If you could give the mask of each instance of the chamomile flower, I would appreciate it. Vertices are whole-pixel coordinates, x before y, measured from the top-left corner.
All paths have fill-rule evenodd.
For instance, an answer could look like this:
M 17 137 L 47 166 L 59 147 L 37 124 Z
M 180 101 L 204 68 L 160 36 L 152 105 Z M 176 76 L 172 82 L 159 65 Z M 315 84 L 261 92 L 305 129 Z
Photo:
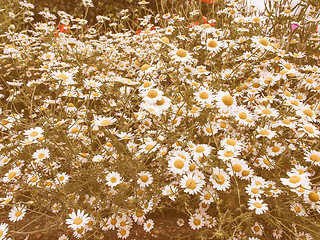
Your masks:
M 214 197 L 216 197 L 216 193 L 212 186 L 209 186 L 205 188 L 202 192 L 200 196 L 200 201 L 205 202 L 203 203 L 209 204 L 213 202 L 214 201 Z
M 87 213 L 86 215 L 83 209 L 81 212 L 79 208 L 76 213 L 74 210 L 73 212 L 69 214 L 69 219 L 66 219 L 66 224 L 67 224 L 69 228 L 73 229 L 75 231 L 78 229 L 84 228 L 89 221 L 90 218 L 89 218 Z
M 191 228 L 192 229 L 194 230 L 199 229 L 203 227 L 205 223 L 203 217 L 200 213 L 196 213 L 190 217 L 188 222 Z
M 44 131 L 43 129 L 39 127 L 35 127 L 25 131 L 24 134 L 28 140 L 33 141 L 33 140 L 37 140 L 41 137 L 43 137 L 43 133 Z
M 217 168 L 213 168 L 212 174 L 209 179 L 212 184 L 213 184 L 212 186 L 213 188 L 218 190 L 225 191 L 230 187 L 230 177 L 223 169 Z
M 126 227 L 120 227 L 117 232 L 117 234 L 118 238 L 125 239 L 129 236 L 130 232 L 130 228 Z
M 220 50 L 226 46 L 223 42 L 216 39 L 208 38 L 206 42 L 206 49 L 211 52 L 218 53 L 216 52 L 222 51 Z
M 262 225 L 257 222 L 255 222 L 254 226 L 251 227 L 252 232 L 256 235 L 261 236 L 262 236 L 264 228 L 263 225 Z
M 142 96 L 144 102 L 150 104 L 156 104 L 158 100 L 159 101 L 162 101 L 163 93 L 164 92 L 156 88 L 151 88 L 149 89 L 148 89 L 141 91 L 140 95 Z
M 0 226 L 0 240 L 4 240 L 6 235 L 7 235 L 8 229 L 8 224 L 6 223 L 1 223 Z
M 197 144 L 199 145 L 195 145 L 193 149 L 190 150 L 192 150 L 191 153 L 194 157 L 199 156 L 207 156 L 211 153 L 212 149 L 212 147 L 206 144 Z
M 269 139 L 271 139 L 276 136 L 276 131 L 271 130 L 269 126 L 266 126 L 262 127 L 258 126 L 256 130 L 259 133 L 256 136 L 256 138 L 265 137 Z
M 307 214 L 306 212 L 305 209 L 302 204 L 298 203 L 294 203 L 290 205 L 290 207 L 291 211 L 292 211 L 298 216 L 305 216 L 306 218 Z
M 69 240 L 68 236 L 64 234 L 62 235 L 57 239 L 60 240 Z
M 234 175 L 240 177 L 243 170 L 248 168 L 248 166 L 246 162 L 244 160 L 240 159 L 229 159 L 231 160 L 227 162 L 227 169 L 228 173 L 232 176 Z
M 306 190 L 304 193 L 304 201 L 309 204 L 310 204 L 311 208 L 314 209 L 320 210 L 319 208 L 320 204 L 320 189 L 318 188 L 314 188 L 316 189 Z
M 195 98 L 197 101 L 198 102 L 202 105 L 212 104 L 213 100 L 213 92 L 203 87 L 200 87 L 197 92 L 194 93 L 195 97 Z
M 19 167 L 16 167 L 12 169 L 7 172 L 4 177 L 2 181 L 5 183 L 12 181 L 14 181 L 21 173 L 21 171 Z
M 19 206 L 17 207 L 15 206 L 10 210 L 9 215 L 9 220 L 13 222 L 19 221 L 23 219 L 26 213 L 26 208 L 23 206 Z
M 287 176 L 288 174 L 289 178 L 280 178 L 282 184 L 289 186 L 291 188 L 297 188 L 301 186 L 307 188 L 309 187 L 310 181 L 305 173 L 301 174 L 297 171 L 292 171 L 294 172 L 287 172 Z
M 187 173 L 189 174 L 184 175 L 180 181 L 180 185 L 183 189 L 184 187 L 184 192 L 188 193 L 192 195 L 196 194 L 201 191 L 202 188 L 205 183 L 206 182 L 197 175 L 192 173 Z
M 224 147 L 225 150 L 235 150 L 237 151 L 242 149 L 242 145 L 243 145 L 241 141 L 235 138 L 229 137 L 222 139 L 220 143 L 222 147 Z
M 153 181 L 153 177 L 152 176 L 149 172 L 143 171 L 138 174 L 139 178 L 137 181 L 137 182 L 140 186 L 141 187 L 146 187 L 150 185 Z
M 168 196 L 171 200 L 175 201 L 177 196 L 178 195 L 176 195 L 178 191 L 177 187 L 175 187 L 175 186 L 171 184 L 172 185 L 166 185 L 162 190 L 162 195 Z
M 148 220 L 144 223 L 143 227 L 146 232 L 150 232 L 151 230 L 154 226 L 154 221 L 151 219 Z
M 236 107 L 236 101 L 235 97 L 231 96 L 229 92 L 227 91 L 219 91 L 214 98 L 216 102 L 216 105 L 220 110 L 221 111 L 227 110 L 228 111 Z
M 278 240 L 279 239 L 281 239 L 282 235 L 282 230 L 280 229 L 275 229 L 277 230 L 273 230 L 273 237 Z
M 103 127 L 111 125 L 116 122 L 116 119 L 112 117 L 111 117 L 95 116 L 94 125 L 95 125 Z
M 306 156 L 305 157 L 304 159 L 308 162 L 310 162 L 315 165 L 320 166 L 320 151 L 312 150 L 310 151 L 305 151 Z
M 184 157 L 185 156 L 175 156 L 170 158 L 168 162 L 169 170 L 174 173 L 180 175 L 185 173 L 189 168 L 189 164 L 190 160 L 189 159 Z
M 260 187 L 253 184 L 249 184 L 246 188 L 246 193 L 252 198 L 260 198 L 262 193 L 264 192 L 260 189 Z
M 50 157 L 50 154 L 49 149 L 40 149 L 36 150 L 32 155 L 32 158 L 34 158 L 36 162 L 39 162 Z
M 300 133 L 304 133 L 306 135 L 311 138 L 319 138 L 320 136 L 320 132 L 313 124 L 306 122 L 304 122 L 298 125 L 299 126 L 298 130 Z
M 111 187 L 117 186 L 118 184 L 122 183 L 122 179 L 119 173 L 115 172 L 111 172 L 109 173 L 108 173 L 106 177 L 106 182 L 107 180 L 106 184 Z

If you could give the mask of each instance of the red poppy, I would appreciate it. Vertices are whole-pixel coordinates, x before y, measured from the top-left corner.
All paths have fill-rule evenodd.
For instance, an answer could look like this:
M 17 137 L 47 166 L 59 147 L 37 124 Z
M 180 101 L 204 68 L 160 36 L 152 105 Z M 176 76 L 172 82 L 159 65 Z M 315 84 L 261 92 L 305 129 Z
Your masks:
M 58 30 L 56 32 L 55 37 L 57 37 L 61 31 L 61 33 L 69 33 L 69 30 L 66 28 L 65 30 L 65 27 L 69 27 L 67 26 L 66 26 L 62 24 L 63 25 L 58 24 Z
M 212 4 L 215 3 L 215 0 L 202 0 L 202 2 L 204 2 L 208 4 Z

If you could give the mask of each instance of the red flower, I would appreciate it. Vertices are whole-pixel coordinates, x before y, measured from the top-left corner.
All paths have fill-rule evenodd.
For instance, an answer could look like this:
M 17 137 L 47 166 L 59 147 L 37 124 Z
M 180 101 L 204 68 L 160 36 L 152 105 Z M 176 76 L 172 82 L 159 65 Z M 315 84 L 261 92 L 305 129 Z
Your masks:
M 202 0 L 202 2 L 204 2 L 208 4 L 212 4 L 215 3 L 215 0 Z
M 66 26 L 62 24 L 63 25 L 58 24 L 58 30 L 56 32 L 55 37 L 57 37 L 61 31 L 61 33 L 69 33 L 69 30 L 64 28 L 69 26 Z

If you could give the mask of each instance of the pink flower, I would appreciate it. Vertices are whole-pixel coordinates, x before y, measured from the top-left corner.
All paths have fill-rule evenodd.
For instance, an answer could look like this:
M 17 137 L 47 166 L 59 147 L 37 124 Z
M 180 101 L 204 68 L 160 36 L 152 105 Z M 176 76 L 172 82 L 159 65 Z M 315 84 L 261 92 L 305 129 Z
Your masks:
M 292 32 L 296 29 L 300 27 L 300 24 L 296 22 L 291 22 L 291 30 Z

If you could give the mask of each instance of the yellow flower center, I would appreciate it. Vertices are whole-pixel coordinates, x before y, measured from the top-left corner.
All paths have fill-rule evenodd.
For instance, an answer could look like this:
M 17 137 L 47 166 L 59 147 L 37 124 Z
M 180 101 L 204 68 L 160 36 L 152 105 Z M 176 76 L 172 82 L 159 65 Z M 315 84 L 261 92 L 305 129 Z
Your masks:
M 232 167 L 235 173 L 236 172 L 241 172 L 242 170 L 242 168 L 240 164 L 234 164 Z
M 14 178 L 16 175 L 18 173 L 13 171 L 8 174 L 8 179 L 10 180 Z
M 302 209 L 298 206 L 296 206 L 295 205 L 294 210 L 299 213 L 299 211 L 300 213 Z
M 60 73 L 57 77 L 61 79 L 66 80 L 68 79 L 68 76 L 66 74 L 62 73 Z
M 18 217 L 22 215 L 22 211 L 20 210 L 18 210 L 15 214 L 16 217 Z
M 262 112 L 263 114 L 270 115 L 271 114 L 271 110 L 267 109 L 263 109 Z
M 65 179 L 64 176 L 61 176 L 57 179 L 61 182 Z
M 257 208 L 262 208 L 262 204 L 258 202 L 255 202 L 253 205 Z
M 112 225 L 116 225 L 117 221 L 116 219 L 111 219 L 110 224 Z
M 146 64 L 145 64 L 141 67 L 141 71 L 145 71 L 150 68 L 150 65 Z
M 289 181 L 294 184 L 298 183 L 301 179 L 301 177 L 296 175 L 291 177 L 290 177 Z
M 242 172 L 242 176 L 246 177 L 247 176 L 251 173 L 250 172 L 249 170 L 243 170 Z
M 169 39 L 166 37 L 162 37 L 160 40 L 165 43 L 168 44 L 170 43 Z
M 262 37 L 259 41 L 259 43 L 265 46 L 268 46 L 269 45 L 269 41 L 267 39 L 263 38 Z
M 225 180 L 225 177 L 221 174 L 217 174 L 216 177 L 215 181 L 219 184 L 221 185 L 224 184 Z
M 312 134 L 314 134 L 314 129 L 312 127 L 308 126 L 304 126 L 304 129 L 308 132 Z
M 200 98 L 203 99 L 208 99 L 209 96 L 208 93 L 204 92 L 201 92 L 199 95 Z
M 228 139 L 226 142 L 227 144 L 231 146 L 235 146 L 236 145 L 236 141 L 235 140 L 231 138 L 232 139 Z
M 304 108 L 303 113 L 309 117 L 312 117 L 313 115 L 313 111 L 310 109 L 305 109 Z
M 34 183 L 35 182 L 38 180 L 38 177 L 34 176 L 32 177 L 31 177 L 30 181 Z
M 256 17 L 251 20 L 254 22 L 260 22 L 262 20 L 258 17 Z
M 145 183 L 146 182 L 147 182 L 149 178 L 147 177 L 149 176 L 144 175 L 142 176 L 141 177 L 141 181 Z
M 192 179 L 188 179 L 186 182 L 186 186 L 190 189 L 192 189 L 192 190 L 196 188 L 196 182 Z
M 184 161 L 180 159 L 178 161 L 177 159 L 174 163 L 174 166 L 178 169 L 182 169 L 184 166 Z
M 159 105 L 163 105 L 165 102 L 164 98 L 162 98 L 162 99 L 157 101 L 156 104 Z
M 313 154 L 309 157 L 311 161 L 318 162 L 320 161 L 320 156 Z
M 149 151 L 155 146 L 150 144 L 148 145 L 144 148 L 148 151 Z
M 281 149 L 279 147 L 275 146 L 270 149 L 274 152 L 277 152 Z
M 222 102 L 227 106 L 231 106 L 232 105 L 234 101 L 232 97 L 233 96 L 228 95 L 224 95 L 222 98 Z
M 318 193 L 314 192 L 311 192 L 311 194 L 310 192 L 308 196 L 309 198 L 312 202 L 318 202 L 320 198 Z
M 247 114 L 244 112 L 240 112 L 238 115 L 240 119 L 246 119 L 247 118 Z
M 258 226 L 256 226 L 253 228 L 255 232 L 259 232 L 260 231 L 260 227 Z
M 289 70 L 291 70 L 292 67 L 291 64 L 287 63 L 283 65 L 285 66 L 284 67 Z
M 187 56 L 187 54 L 186 50 L 182 49 L 179 49 L 176 53 L 177 56 L 182 57 L 182 58 Z
M 117 178 L 116 177 L 112 177 L 111 176 L 110 181 L 113 183 L 117 182 Z
M 126 235 L 126 231 L 127 232 L 123 227 L 120 231 L 120 233 L 122 236 Z
M 45 154 L 44 153 L 40 153 L 38 156 L 39 159 L 43 159 L 45 156 Z
M 208 42 L 208 47 L 214 48 L 218 46 L 218 43 L 216 41 L 212 40 Z
M 197 146 L 195 150 L 197 153 L 200 153 L 204 151 L 206 149 L 202 146 Z
M 104 120 L 100 122 L 102 123 L 100 123 L 102 126 L 106 126 L 111 124 L 111 121 L 107 119 Z
M 74 224 L 79 225 L 84 221 L 80 218 L 75 218 L 74 220 Z
M 147 95 L 149 98 L 156 98 L 158 96 L 158 92 L 155 90 L 150 90 Z
M 34 137 L 38 136 L 39 133 L 36 131 L 34 131 L 30 133 L 31 138 L 32 137 Z
M 264 164 L 268 165 L 269 166 L 270 165 L 270 161 L 267 159 L 263 159 Z
M 312 83 L 315 82 L 311 79 L 306 79 L 306 82 L 308 83 Z
M 198 226 L 198 225 L 202 224 L 201 223 L 200 219 L 194 219 L 194 222 L 193 220 L 194 225 Z
M 269 131 L 265 130 L 261 130 L 260 133 L 261 135 L 266 136 L 270 134 Z
M 195 170 L 196 169 L 196 165 L 195 164 L 191 164 L 189 167 L 189 171 L 191 171 L 191 172 Z
M 234 156 L 234 153 L 231 151 L 226 151 L 224 154 L 225 157 L 230 157 Z
M 211 199 L 211 195 L 207 193 L 204 195 L 204 199 L 208 200 Z
M 253 188 L 252 187 L 251 192 L 255 194 L 259 193 L 259 189 L 257 188 Z
M 3 235 L 3 231 L 1 229 L 0 231 L 0 237 L 4 236 Z

